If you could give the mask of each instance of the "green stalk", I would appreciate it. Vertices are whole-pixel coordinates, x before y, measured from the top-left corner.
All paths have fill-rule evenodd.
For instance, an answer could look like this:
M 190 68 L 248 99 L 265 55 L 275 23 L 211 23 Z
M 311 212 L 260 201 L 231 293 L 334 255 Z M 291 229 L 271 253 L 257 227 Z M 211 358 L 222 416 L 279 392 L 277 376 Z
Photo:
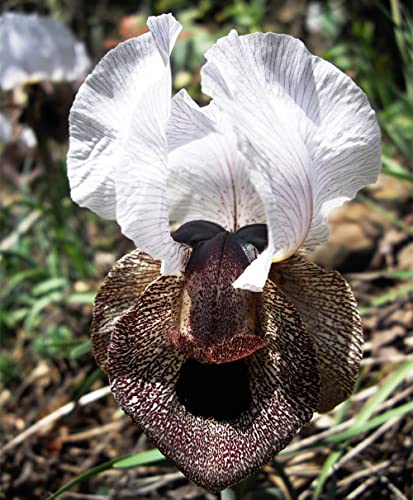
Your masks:
M 405 63 L 407 62 L 407 51 L 403 35 L 401 31 L 402 23 L 402 19 L 399 2 L 398 0 L 390 0 L 391 12 L 393 22 L 395 27 L 394 29 L 396 42 L 400 51 L 402 58 Z

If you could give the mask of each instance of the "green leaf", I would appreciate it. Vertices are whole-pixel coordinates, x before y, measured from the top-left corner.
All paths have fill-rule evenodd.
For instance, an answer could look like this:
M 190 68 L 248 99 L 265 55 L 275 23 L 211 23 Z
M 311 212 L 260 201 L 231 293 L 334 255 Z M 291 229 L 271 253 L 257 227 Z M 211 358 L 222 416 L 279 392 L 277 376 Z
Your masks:
M 1 318 L 3 323 L 9 328 L 15 328 L 19 322 L 20 323 L 29 313 L 30 309 L 28 308 L 20 308 L 10 312 L 2 312 L 2 314 Z
M 44 277 L 47 273 L 41 269 L 36 268 L 34 269 L 27 269 L 18 273 L 14 275 L 9 279 L 8 283 L 2 292 L 2 296 L 7 297 L 23 282 L 29 282 L 34 279 Z
M 221 491 L 220 500 L 237 500 L 237 496 L 234 490 L 230 487 Z
M 86 354 L 87 354 L 91 353 L 92 349 L 92 347 L 90 339 L 89 339 L 82 342 L 78 345 L 73 348 L 70 353 L 70 358 L 72 359 L 76 359 Z
M 114 464 L 114 468 L 129 468 L 166 460 L 163 454 L 157 449 L 154 449 L 146 451 L 121 459 Z
M 339 460 L 343 452 L 344 444 L 341 448 L 332 451 L 328 457 L 324 462 L 317 480 L 315 491 L 313 493 L 313 499 L 319 498 L 319 496 L 325 483 L 329 476 L 330 470 L 334 467 L 335 463 Z M 336 426 L 342 422 L 349 406 L 351 401 L 350 397 L 343 404 L 339 410 L 334 425 Z M 363 373 L 363 369 L 361 369 L 358 376 L 355 386 L 353 390 L 353 394 L 357 392 L 359 385 L 360 387 L 361 380 Z
M 36 301 L 26 319 L 24 325 L 24 331 L 28 332 L 32 331 L 39 319 L 40 313 L 48 306 L 53 303 L 59 302 L 63 297 L 62 292 L 54 291 Z
M 38 297 L 39 296 L 48 294 L 48 293 L 57 289 L 62 289 L 68 286 L 68 282 L 65 278 L 61 277 L 57 277 L 55 278 L 51 278 L 40 283 L 34 287 L 33 286 L 32 293 L 33 295 Z
M 67 303 L 74 304 L 78 304 L 93 305 L 97 291 L 92 291 L 91 292 L 73 293 L 69 295 L 65 298 L 65 302 Z

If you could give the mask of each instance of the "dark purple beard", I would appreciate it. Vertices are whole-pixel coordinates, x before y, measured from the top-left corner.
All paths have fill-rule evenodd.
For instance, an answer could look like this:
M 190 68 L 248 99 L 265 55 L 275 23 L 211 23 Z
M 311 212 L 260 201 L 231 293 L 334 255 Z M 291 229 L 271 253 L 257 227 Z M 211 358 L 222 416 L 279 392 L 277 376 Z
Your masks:
M 202 222 L 202 231 L 198 233 L 198 242 L 185 226 L 177 232 L 177 238 L 190 240 L 193 251 L 185 272 L 185 281 L 180 301 L 179 312 L 175 329 L 169 331 L 169 339 L 175 347 L 191 358 L 201 363 L 229 363 L 246 357 L 265 345 L 257 327 L 256 308 L 259 295 L 253 292 L 234 288 L 233 284 L 243 271 L 258 255 L 258 249 L 243 236 L 248 232 L 245 227 L 238 233 L 231 233 L 216 225 Z

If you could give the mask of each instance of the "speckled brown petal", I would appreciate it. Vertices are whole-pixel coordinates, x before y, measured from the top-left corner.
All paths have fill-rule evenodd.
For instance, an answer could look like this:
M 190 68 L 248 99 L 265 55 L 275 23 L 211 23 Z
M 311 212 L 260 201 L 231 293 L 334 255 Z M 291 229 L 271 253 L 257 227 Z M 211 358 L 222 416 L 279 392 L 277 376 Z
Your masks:
M 126 255 L 117 261 L 107 276 L 95 299 L 93 313 L 93 321 L 91 327 L 91 337 L 96 360 L 101 368 L 105 369 L 108 347 L 115 323 L 123 313 L 127 311 L 137 300 L 148 284 L 155 280 L 160 275 L 160 262 L 154 260 L 147 254 L 138 249 Z
M 344 278 L 337 271 L 327 271 L 300 256 L 296 255 L 289 259 L 273 265 L 270 274 L 270 279 L 276 283 L 296 306 L 301 315 L 304 325 L 314 341 L 317 353 L 321 385 L 320 412 L 327 412 L 343 401 L 351 394 L 357 377 L 362 356 L 363 336 L 360 317 L 357 308 L 356 302 L 350 287 Z
M 149 286 L 136 305 L 117 322 L 109 349 L 108 371 L 114 396 L 124 410 L 166 456 L 174 461 L 179 469 L 194 482 L 211 491 L 217 491 L 237 482 L 259 469 L 284 447 L 302 427 L 308 423 L 319 402 L 319 388 L 316 356 L 312 342 L 302 325 L 299 315 L 293 306 L 272 282 L 268 282 L 260 300 L 258 315 L 264 330 L 266 346 L 243 360 L 221 364 L 204 364 L 187 358 L 169 343 L 167 332 L 176 319 L 173 309 L 178 302 L 182 285 L 181 278 L 161 277 Z

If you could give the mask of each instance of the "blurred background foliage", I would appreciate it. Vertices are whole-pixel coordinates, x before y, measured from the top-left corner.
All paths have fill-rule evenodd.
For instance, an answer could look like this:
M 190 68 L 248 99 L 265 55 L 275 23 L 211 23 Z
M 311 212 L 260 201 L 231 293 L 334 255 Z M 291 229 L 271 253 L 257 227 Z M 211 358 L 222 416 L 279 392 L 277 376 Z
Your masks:
M 59 371 L 58 382 L 71 375 L 74 381 L 66 385 L 66 397 L 78 398 L 105 381 L 95 366 L 88 337 L 93 299 L 102 279 L 115 260 L 132 248 L 132 243 L 123 238 L 115 223 L 103 221 L 90 212 L 75 206 L 70 199 L 65 170 L 65 157 L 67 149 L 67 131 L 57 135 L 54 126 L 46 140 L 51 166 L 41 148 L 29 151 L 16 144 L 0 145 L 1 200 L 0 211 L 0 382 L 3 386 L 2 401 L 10 405 L 16 391 L 21 396 L 40 361 Z M 347 73 L 363 88 L 377 112 L 383 135 L 383 172 L 410 185 L 413 180 L 413 17 L 411 1 L 335 0 L 321 2 L 302 0 L 239 0 L 219 2 L 215 0 L 188 1 L 178 0 L 128 1 L 90 0 L 40 0 L 34 1 L 2 0 L 0 11 L 37 12 L 60 20 L 85 42 L 94 63 L 120 41 L 143 33 L 147 16 L 172 11 L 183 25 L 184 31 L 172 54 L 175 89 L 185 87 L 201 105 L 209 100 L 201 94 L 199 70 L 203 63 L 203 54 L 217 38 L 235 28 L 241 33 L 268 31 L 288 33 L 303 39 L 311 51 L 327 59 Z M 400 229 L 407 243 L 413 240 L 413 222 L 405 217 L 411 208 L 411 192 L 402 205 L 374 200 L 368 192 L 364 201 L 384 219 Z M 41 115 L 45 123 L 66 123 L 71 94 L 60 111 L 54 104 L 44 107 Z M 386 258 L 376 261 L 372 253 L 362 266 L 363 270 L 389 272 Z M 403 286 L 412 286 L 412 270 L 404 269 Z M 362 306 L 371 305 L 376 298 L 370 290 Z M 360 270 L 360 265 L 354 260 L 348 271 Z M 340 268 L 340 262 L 333 262 L 332 267 Z M 49 489 L 59 483 L 56 478 Z

